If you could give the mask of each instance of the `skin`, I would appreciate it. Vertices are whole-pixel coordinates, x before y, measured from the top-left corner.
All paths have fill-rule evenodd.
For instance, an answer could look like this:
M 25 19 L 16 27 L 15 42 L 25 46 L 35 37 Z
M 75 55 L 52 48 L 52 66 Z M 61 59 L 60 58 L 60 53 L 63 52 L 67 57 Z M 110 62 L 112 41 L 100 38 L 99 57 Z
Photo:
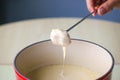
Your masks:
M 97 14 L 101 16 L 111 11 L 115 8 L 120 8 L 120 0 L 86 0 L 87 7 L 89 11 L 89 12 L 93 12 L 94 10 L 93 16 L 97 16 L 95 15 Z

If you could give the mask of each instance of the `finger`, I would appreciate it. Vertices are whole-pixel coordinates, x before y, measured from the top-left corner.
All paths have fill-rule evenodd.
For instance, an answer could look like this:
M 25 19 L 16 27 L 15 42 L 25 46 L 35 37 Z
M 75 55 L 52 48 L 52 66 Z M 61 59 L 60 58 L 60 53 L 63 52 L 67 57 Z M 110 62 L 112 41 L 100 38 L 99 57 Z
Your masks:
M 114 0 L 112 1 L 113 0 L 109 0 L 105 2 L 99 6 L 97 14 L 98 13 L 99 15 L 103 15 L 112 10 L 115 4 Z
M 90 13 L 96 10 L 95 9 L 94 6 L 95 8 L 94 4 L 94 0 L 86 0 L 87 7 Z M 93 16 L 97 15 L 96 14 L 96 13 L 97 12 L 93 13 Z

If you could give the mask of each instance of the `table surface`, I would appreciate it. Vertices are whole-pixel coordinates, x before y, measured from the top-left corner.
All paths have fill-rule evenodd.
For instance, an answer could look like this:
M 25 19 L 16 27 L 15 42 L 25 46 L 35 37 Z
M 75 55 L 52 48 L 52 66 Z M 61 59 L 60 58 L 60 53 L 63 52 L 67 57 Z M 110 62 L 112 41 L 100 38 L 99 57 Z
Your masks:
M 67 29 L 75 23 L 81 19 L 77 18 L 46 18 L 44 19 L 39 19 L 27 20 L 11 23 L 3 25 L 0 25 L 0 38 L 1 36 L 0 43 L 0 76 L 1 80 L 15 80 L 15 77 L 13 68 L 13 64 L 14 58 L 19 51 L 25 47 L 36 42 L 38 42 L 44 40 L 49 39 L 49 35 L 52 29 L 57 28 L 63 29 L 65 30 Z M 113 55 L 115 59 L 115 66 L 113 70 L 112 80 L 119 80 L 120 78 L 119 74 L 120 74 L 120 35 L 120 23 L 111 22 L 100 20 L 91 19 L 87 19 L 81 23 L 70 31 L 69 33 L 72 39 L 73 38 L 82 39 L 94 42 L 101 45 L 110 51 Z

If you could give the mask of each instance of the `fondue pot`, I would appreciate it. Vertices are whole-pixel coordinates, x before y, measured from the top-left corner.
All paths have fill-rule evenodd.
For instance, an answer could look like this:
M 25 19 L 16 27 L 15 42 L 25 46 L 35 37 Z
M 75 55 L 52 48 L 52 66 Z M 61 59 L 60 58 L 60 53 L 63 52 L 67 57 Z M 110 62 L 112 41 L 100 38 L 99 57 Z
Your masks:
M 67 51 L 66 55 L 65 64 L 78 65 L 89 68 L 90 69 L 99 73 L 100 74 L 98 78 L 95 80 L 111 80 L 112 72 L 114 65 L 114 59 L 111 53 L 105 48 L 100 45 L 97 44 L 89 41 L 77 39 L 73 39 L 70 41 L 72 41 L 70 45 L 67 47 Z M 16 80 L 30 80 L 29 78 L 25 76 L 28 73 L 34 69 L 38 67 L 43 66 L 57 64 L 62 64 L 63 57 L 63 53 L 62 48 L 61 46 L 57 46 L 53 44 L 52 43 L 50 40 L 46 40 L 38 42 L 37 42 L 26 47 L 19 52 L 16 56 L 14 60 L 14 67 L 16 76 Z

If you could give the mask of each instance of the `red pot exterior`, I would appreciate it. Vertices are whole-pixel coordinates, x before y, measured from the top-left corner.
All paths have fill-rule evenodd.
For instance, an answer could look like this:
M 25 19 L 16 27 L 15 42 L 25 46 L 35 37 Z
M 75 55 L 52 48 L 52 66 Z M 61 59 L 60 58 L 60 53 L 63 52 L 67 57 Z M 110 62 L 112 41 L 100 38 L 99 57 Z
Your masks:
M 103 77 L 98 79 L 99 80 L 111 80 L 112 72 L 110 72 L 104 76 Z
M 18 72 L 17 72 L 16 68 L 15 70 L 16 80 L 29 80 L 26 78 Z

